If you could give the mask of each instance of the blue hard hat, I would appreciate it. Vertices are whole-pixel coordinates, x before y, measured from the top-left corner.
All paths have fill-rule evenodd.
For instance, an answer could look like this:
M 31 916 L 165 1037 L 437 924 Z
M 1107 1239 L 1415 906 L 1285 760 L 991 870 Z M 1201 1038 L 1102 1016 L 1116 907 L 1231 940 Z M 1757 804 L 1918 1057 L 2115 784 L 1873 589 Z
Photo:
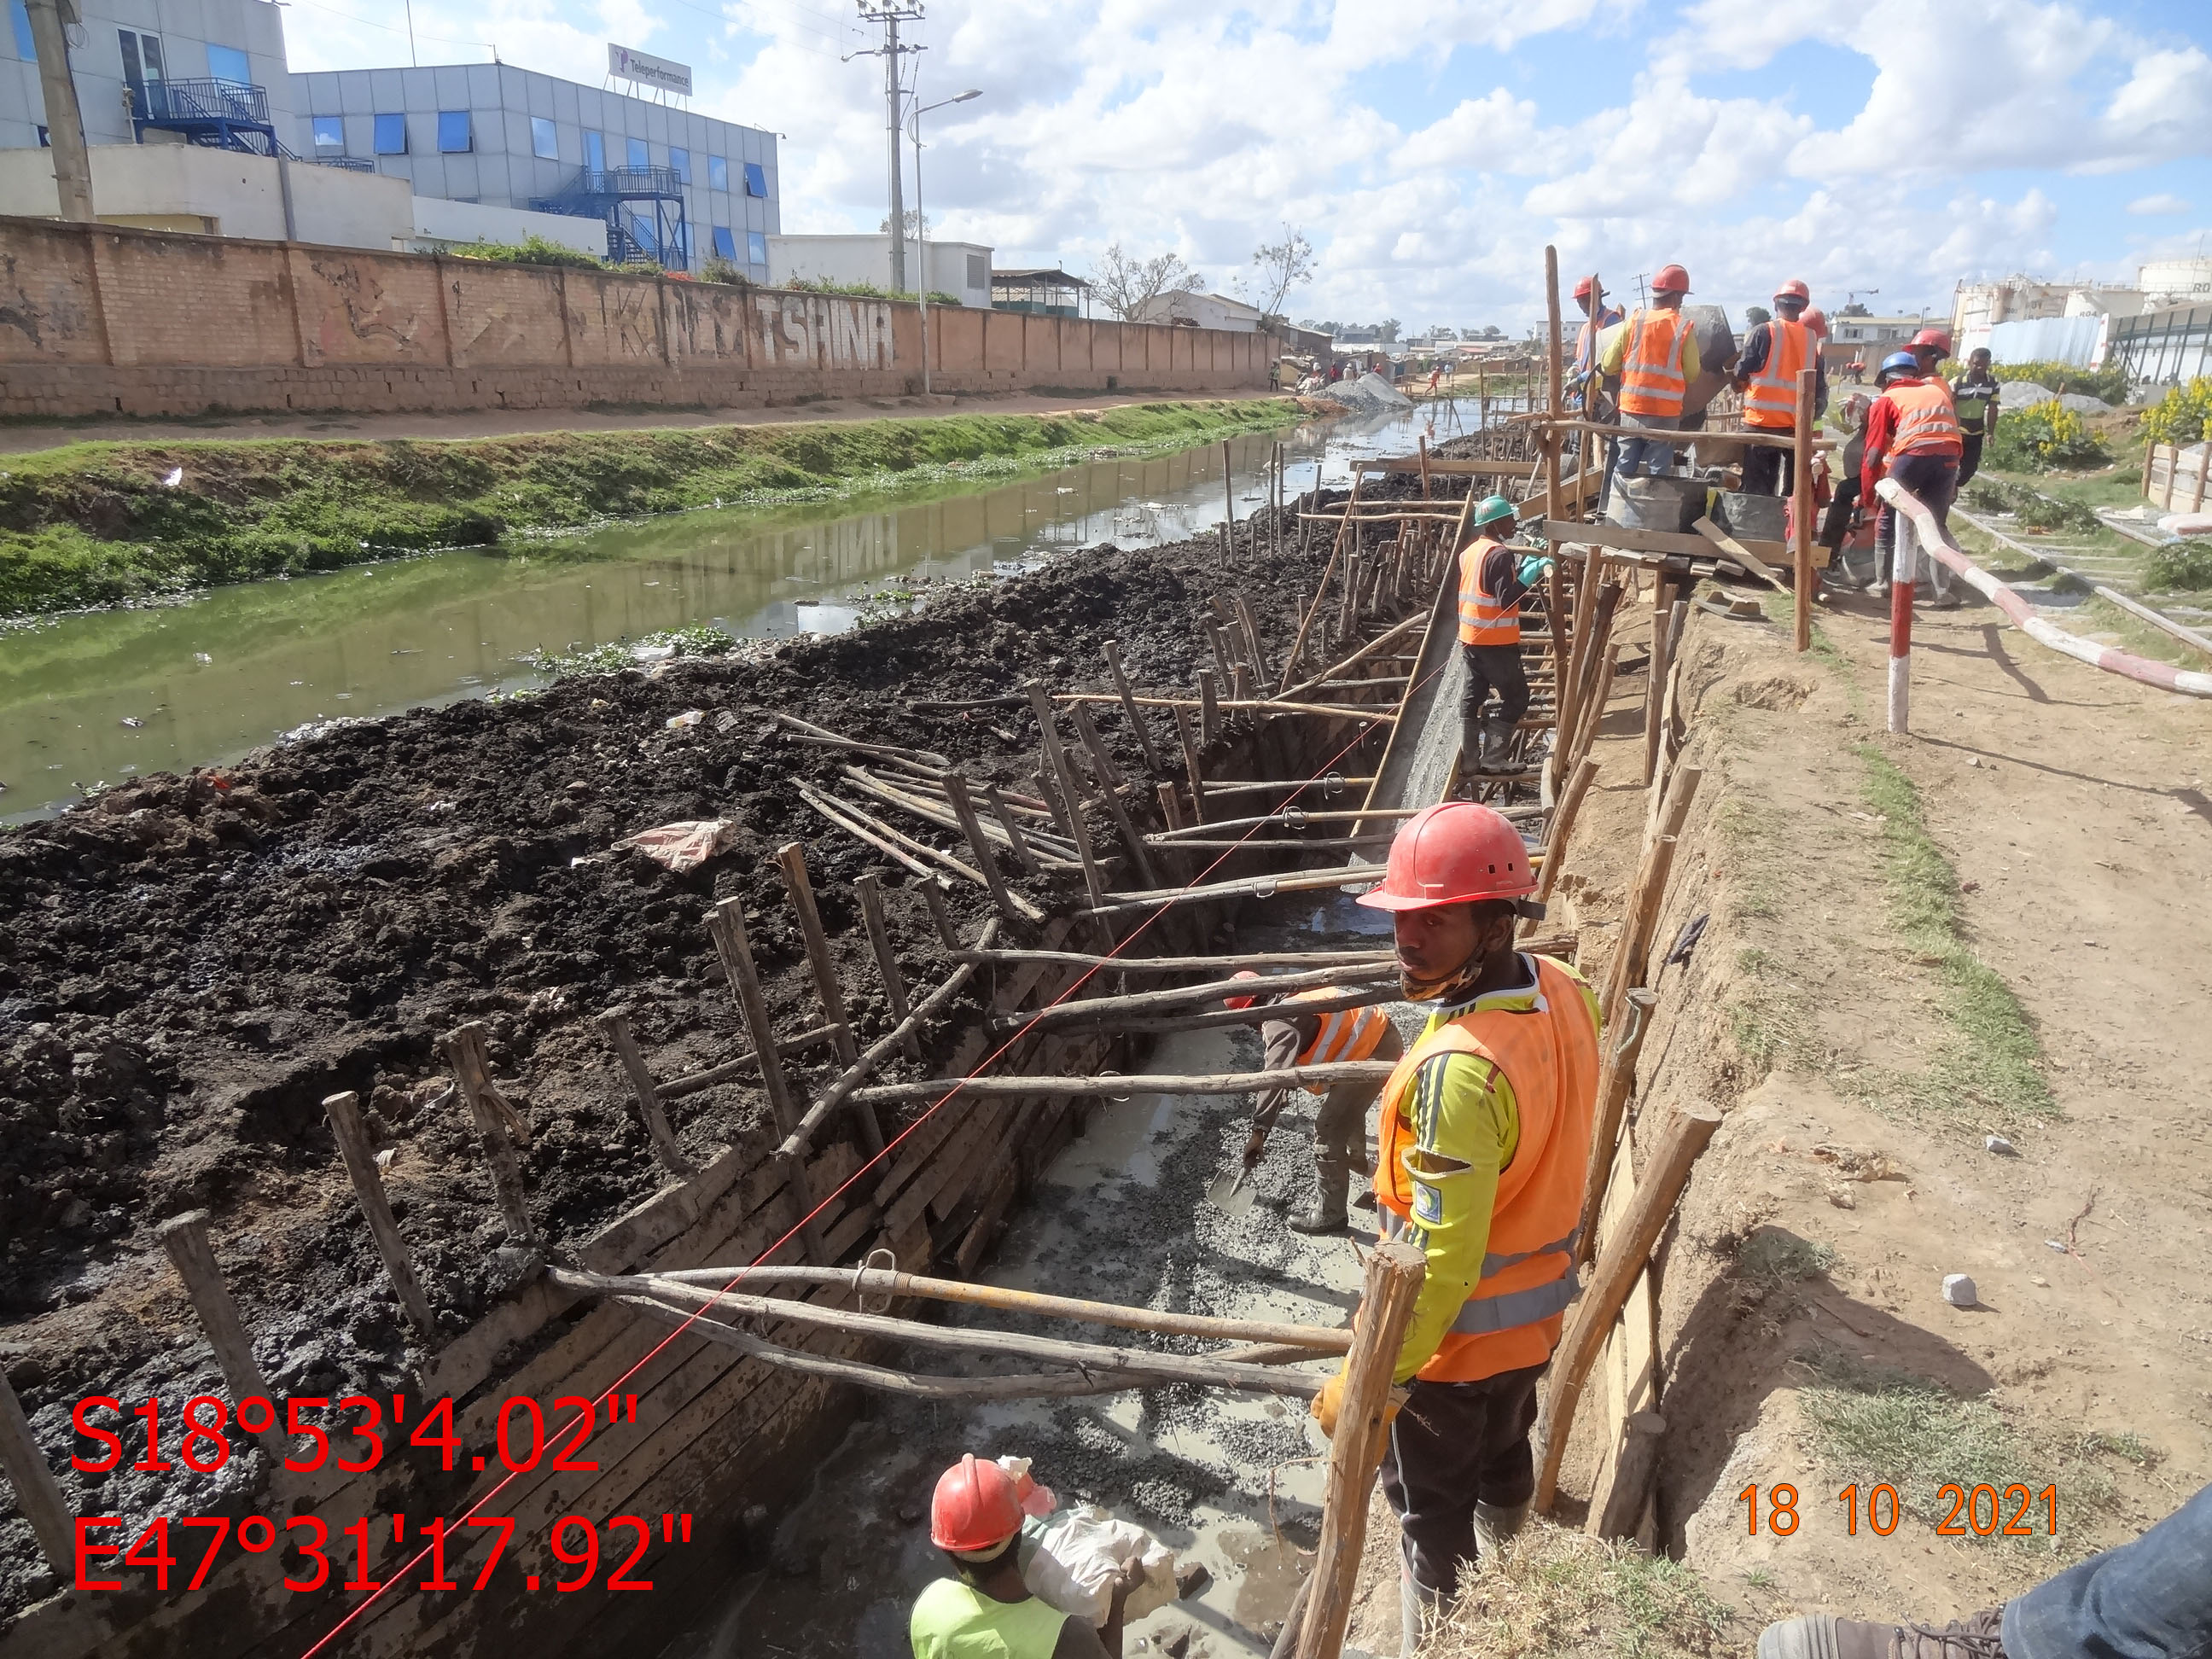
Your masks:
M 1918 376 L 1922 372 L 1918 359 L 1910 350 L 1900 350 L 1891 355 L 1883 360 L 1877 373 L 1877 384 L 1881 384 L 1887 377 L 1894 373 L 1901 373 Z

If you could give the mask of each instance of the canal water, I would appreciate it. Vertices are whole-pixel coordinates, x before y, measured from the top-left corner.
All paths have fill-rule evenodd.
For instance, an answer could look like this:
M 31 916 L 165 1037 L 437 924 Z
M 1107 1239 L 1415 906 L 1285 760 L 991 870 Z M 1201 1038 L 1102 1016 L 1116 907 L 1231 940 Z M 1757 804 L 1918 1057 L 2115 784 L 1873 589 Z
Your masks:
M 610 526 L 585 534 L 407 558 L 319 575 L 215 588 L 179 603 L 61 617 L 0 637 L 0 823 L 46 815 L 137 774 L 222 763 L 304 726 L 543 684 L 528 659 L 705 623 L 743 638 L 842 631 L 885 586 L 1017 571 L 1036 559 L 1109 541 L 1128 547 L 1179 540 L 1221 521 L 1224 447 L 1218 442 L 1154 457 L 1100 459 L 1014 483 L 854 512 L 849 504 L 690 513 Z M 1409 452 L 1423 433 L 1437 441 L 1470 428 L 1480 416 L 1471 404 L 1429 404 L 1393 415 L 1318 421 L 1229 441 L 1230 485 L 1240 519 L 1262 503 L 1271 445 L 1286 442 L 1291 488 L 1346 483 L 1352 459 Z

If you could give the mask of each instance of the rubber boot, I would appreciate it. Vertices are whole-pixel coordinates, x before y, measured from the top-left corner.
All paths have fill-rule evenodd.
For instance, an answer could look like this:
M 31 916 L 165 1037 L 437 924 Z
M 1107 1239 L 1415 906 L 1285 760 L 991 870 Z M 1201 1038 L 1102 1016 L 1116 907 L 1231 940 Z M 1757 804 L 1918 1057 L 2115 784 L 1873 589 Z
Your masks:
M 1900 1626 L 1839 1619 L 1827 1614 L 1802 1616 L 1767 1626 L 1757 1643 L 1757 1659 L 2006 1659 L 2002 1631 L 2002 1609 L 1995 1607 L 1940 1626 L 1923 1625 Z
M 1462 738 L 1460 754 L 1459 773 L 1463 783 L 1482 769 L 1482 750 L 1484 723 L 1478 716 L 1462 715 Z
M 1500 718 L 1493 716 L 1481 722 L 1480 771 L 1488 774 L 1504 773 L 1512 769 L 1506 754 L 1514 732 L 1514 726 Z
M 1416 1583 L 1408 1570 L 1401 1567 L 1401 1659 L 1413 1659 L 1420 1646 L 1425 1626 L 1432 1628 L 1443 1612 L 1443 1599 L 1437 1594 Z
M 1474 1511 L 1474 1526 L 1480 1559 L 1493 1561 L 1502 1559 L 1505 1545 L 1523 1526 L 1530 1511 L 1528 1503 L 1510 1507 L 1493 1505 L 1478 1500 Z
M 1316 1156 L 1316 1188 L 1314 1200 L 1291 1216 L 1286 1223 L 1293 1231 L 1308 1235 L 1341 1234 L 1348 1230 L 1346 1201 L 1349 1166 L 1341 1157 Z
M 1354 1178 L 1351 1206 L 1371 1212 L 1376 1209 L 1376 1202 L 1372 1184 L 1373 1162 L 1371 1156 L 1363 1147 L 1349 1153 L 1349 1169 Z

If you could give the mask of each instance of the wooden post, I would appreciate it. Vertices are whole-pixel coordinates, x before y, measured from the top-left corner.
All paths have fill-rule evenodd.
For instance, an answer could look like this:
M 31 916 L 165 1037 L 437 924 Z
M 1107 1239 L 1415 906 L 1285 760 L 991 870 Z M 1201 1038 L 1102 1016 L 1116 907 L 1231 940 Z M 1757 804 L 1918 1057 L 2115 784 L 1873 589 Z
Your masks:
M 1163 781 L 1155 785 L 1155 792 L 1165 825 L 1171 831 L 1188 827 L 1188 822 L 1182 812 L 1179 798 L 1172 783 Z
M 906 986 L 888 931 L 878 878 L 872 871 L 858 878 L 854 884 L 870 943 L 884 984 L 886 1001 L 895 1025 L 904 1022 L 911 1010 Z M 902 1043 L 909 1058 L 919 1063 L 924 1058 L 918 1035 L 909 1032 Z
M 1255 617 L 1249 602 L 1240 591 L 1231 598 L 1255 679 L 1263 684 L 1268 678 L 1269 669 Z
M 435 1335 L 434 1317 L 396 1222 L 361 1118 L 357 1095 L 349 1091 L 327 1097 L 323 1103 L 363 1215 L 394 1291 L 405 1314 L 426 1343 Z
M 1612 1326 L 1673 1212 L 1693 1165 L 1720 1123 L 1722 1113 L 1710 1106 L 1696 1105 L 1672 1113 L 1656 1139 L 1656 1147 L 1619 1235 L 1607 1240 L 1589 1287 L 1576 1307 L 1552 1362 L 1542 1445 L 1533 1503 L 1538 1512 L 1549 1512 L 1556 1493 L 1558 1476 L 1583 1384 Z
M 75 1528 L 68 1502 L 39 1445 L 17 1395 L 3 1374 L 0 1372 L 0 1468 L 4 1468 L 15 1495 L 15 1507 L 31 1524 L 37 1540 L 55 1575 L 65 1588 L 76 1581 Z
M 1134 701 L 1132 687 L 1122 665 L 1117 641 L 1109 640 L 1103 643 L 1103 653 L 1121 702 L 1126 720 L 1145 757 L 1148 768 L 1156 772 L 1166 770 L 1151 733 Z
M 1216 668 L 1223 683 L 1227 684 L 1232 678 L 1236 659 L 1224 630 L 1217 624 L 1205 624 L 1205 632 L 1212 648 Z
M 231 1395 L 233 1409 L 250 1397 L 276 1398 L 256 1359 L 235 1302 L 219 1268 L 208 1237 L 209 1211 L 198 1208 L 158 1224 L 156 1233 L 175 1266 L 191 1298 Z M 279 1425 L 281 1413 L 258 1437 L 273 1459 L 282 1461 L 289 1453 L 289 1437 Z
M 1134 866 L 1148 887 L 1156 887 L 1160 884 L 1146 852 L 1144 839 L 1132 820 L 1120 790 L 1117 774 L 1085 705 L 1079 703 L 1071 706 L 1071 714 L 1080 738 L 1101 773 L 1106 804 L 1127 846 Z
M 755 1045 L 773 1120 L 780 1134 L 788 1138 L 799 1119 L 774 1033 L 766 1001 L 749 949 L 742 901 L 734 897 L 721 901 L 707 915 L 707 926 L 737 1000 L 742 1018 Z
M 1599 1213 L 1613 1164 L 1627 1098 L 1633 1090 L 1636 1066 L 1657 1000 L 1655 992 L 1639 987 L 1626 993 L 1628 1027 L 1616 1035 L 1608 1030 L 1609 1045 L 1605 1053 L 1596 1092 L 1596 1107 L 1580 1224 L 1573 1257 L 1577 1267 L 1594 1255 Z
M 1344 589 L 1340 611 L 1339 639 L 1340 647 L 1350 643 L 1358 625 L 1361 588 L 1365 574 L 1365 555 L 1355 550 L 1348 556 L 1346 563 Z
M 1218 738 L 1220 726 L 1219 697 L 1213 670 L 1202 668 L 1198 672 L 1200 689 L 1200 727 L 1203 743 L 1209 745 Z
M 945 886 L 942 880 L 934 878 L 921 883 L 921 890 L 935 927 L 946 950 L 956 954 L 965 948 L 952 924 L 945 901 Z
M 1601 662 L 1597 679 L 1589 706 L 1588 717 L 1583 720 L 1578 731 L 1574 757 L 1578 763 L 1587 756 L 1608 703 L 1619 663 L 1620 647 L 1609 647 Z
M 1242 661 L 1236 664 L 1232 671 L 1231 690 L 1232 702 L 1241 705 L 1254 701 L 1250 671 Z
M 1368 1254 L 1335 1432 L 1332 1435 L 1317 1557 L 1297 1650 L 1299 1659 L 1335 1659 L 1341 1650 L 1357 1582 L 1369 1504 L 1386 1431 L 1384 1415 L 1404 1334 L 1426 1271 L 1423 1253 L 1408 1243 L 1390 1240 Z
M 1648 788 L 1657 775 L 1664 706 L 1664 689 L 1672 664 L 1672 654 L 1676 641 L 1675 618 L 1686 617 L 1686 601 L 1674 601 L 1663 613 L 1655 609 L 1647 673 L 1647 694 L 1645 702 L 1644 783 Z
M 982 786 L 982 793 L 1007 837 L 1010 854 L 1023 869 L 1033 875 L 1041 872 L 1042 866 L 1037 857 L 1030 848 L 1017 816 L 995 784 L 987 783 Z
M 1041 681 L 1032 678 L 1024 684 L 1040 727 L 1042 746 L 1050 773 L 1062 791 L 1067 817 L 1066 826 L 1084 869 L 1087 889 L 1094 906 L 1105 904 L 1108 890 L 1091 842 L 1082 805 L 1082 794 L 1076 784 L 1071 763 L 1057 732 L 1051 700 Z
M 490 1171 L 498 1205 L 510 1237 L 518 1245 L 534 1248 L 538 1239 L 528 1213 L 518 1146 L 528 1144 L 527 1127 L 492 1081 L 485 1041 L 487 1030 L 481 1022 L 469 1022 L 448 1035 L 443 1042 L 462 1096 L 469 1105 Z
M 826 1020 L 836 1028 L 833 1042 L 841 1065 L 849 1066 L 857 1060 L 858 1049 L 850 1029 L 849 1014 L 811 888 L 802 842 L 793 841 L 779 847 L 777 857 L 790 902 L 799 926 L 811 974 Z
M 599 1021 L 604 1034 L 615 1049 L 633 1089 L 641 1123 L 648 1133 L 658 1161 L 672 1173 L 683 1177 L 696 1172 L 684 1157 L 650 1073 L 630 1031 L 626 1010 L 618 1008 L 602 1013 Z
M 1557 247 L 1547 245 L 1544 260 L 1547 311 L 1547 411 L 1551 423 L 1562 420 L 1564 412 L 1564 362 Z M 1554 730 L 1556 733 L 1571 720 L 1574 689 L 1568 674 L 1570 623 L 1564 614 L 1563 593 L 1555 565 L 1548 593 L 1549 620 L 1555 672 Z M 1554 521 L 1566 517 L 1561 504 L 1560 431 L 1555 423 L 1547 427 L 1542 437 L 1546 486 L 1545 520 Z M 1561 543 L 1547 538 L 1547 551 L 1556 562 Z
M 1178 705 L 1172 711 L 1185 758 L 1188 781 L 1191 797 L 1193 823 L 1203 824 L 1207 817 L 1205 799 L 1206 788 L 1200 758 L 1201 745 L 1194 732 L 1188 710 Z
M 956 769 L 946 773 L 942 781 L 948 799 L 972 849 L 986 885 L 1003 915 L 1010 921 L 1020 920 L 1020 915 L 1007 888 L 973 804 L 968 779 Z M 844 1063 L 849 1066 L 854 1060 L 847 1058 Z M 1109 799 L 1115 799 L 1109 788 Z
M 1224 551 L 1233 551 L 1235 510 L 1231 441 L 1224 439 L 1222 444 L 1225 511 L 1224 540 Z
M 1659 834 L 1645 849 L 1624 914 L 1614 955 L 1608 963 L 1601 1003 L 1601 1028 L 1610 1027 L 1627 992 L 1644 982 L 1644 961 L 1663 902 L 1677 836 L 1701 780 L 1701 769 L 1685 765 L 1675 773 L 1662 807 Z
M 1814 580 L 1811 553 L 1814 504 L 1812 475 L 1814 428 L 1818 370 L 1808 366 L 1797 376 L 1793 467 L 1792 545 L 1795 588 L 1794 599 L 1795 649 L 1802 653 L 1811 647 L 1811 588 Z
M 1044 770 L 1032 775 L 1039 797 L 1046 802 L 1050 811 L 1056 829 L 1064 838 L 1073 842 L 1074 836 L 1070 812 L 1055 784 L 1049 765 Z
M 1600 763 L 1584 758 L 1577 763 L 1554 811 L 1544 841 L 1545 861 L 1538 875 L 1538 886 L 1534 896 L 1539 903 L 1547 902 L 1557 879 L 1581 805 L 1600 767 Z M 1532 930 L 1540 924 L 1528 924 Z

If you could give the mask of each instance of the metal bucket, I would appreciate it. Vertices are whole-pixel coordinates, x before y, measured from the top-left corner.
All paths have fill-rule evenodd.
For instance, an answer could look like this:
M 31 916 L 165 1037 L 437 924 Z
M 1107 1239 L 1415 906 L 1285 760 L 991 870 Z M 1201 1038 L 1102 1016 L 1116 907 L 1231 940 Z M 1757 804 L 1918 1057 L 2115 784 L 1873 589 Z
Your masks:
M 1608 522 L 1621 527 L 1673 532 L 1687 532 L 1706 511 L 1708 487 L 1702 479 L 1662 476 L 1613 481 L 1606 516 Z
M 1718 496 L 1714 515 L 1717 525 L 1738 540 L 1776 542 L 1786 540 L 1786 507 L 1783 497 L 1724 491 Z

